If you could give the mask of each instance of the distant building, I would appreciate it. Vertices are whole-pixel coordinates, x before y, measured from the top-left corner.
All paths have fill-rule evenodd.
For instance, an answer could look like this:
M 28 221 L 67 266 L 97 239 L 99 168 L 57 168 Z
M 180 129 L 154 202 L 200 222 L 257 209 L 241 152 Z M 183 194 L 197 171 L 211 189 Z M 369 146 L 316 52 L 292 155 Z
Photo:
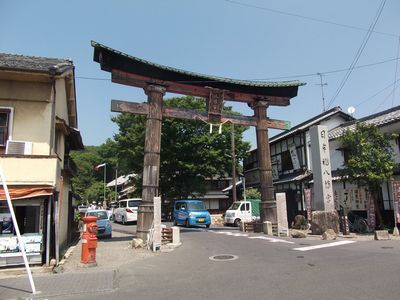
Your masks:
M 107 183 L 107 187 L 112 190 L 117 192 L 118 196 L 117 195 L 117 200 L 122 199 L 129 198 L 132 193 L 136 190 L 135 186 L 132 180 L 136 175 L 136 174 L 131 173 L 133 174 L 123 175 L 119 176 L 118 178 L 111 181 Z
M 70 151 L 83 149 L 82 139 L 78 129 L 75 86 L 74 65 L 70 60 L 35 57 L 7 54 L 0 54 L 0 164 L 3 169 L 14 206 L 19 227 L 26 244 L 27 257 L 31 263 L 49 263 L 51 258 L 60 259 L 76 233 L 74 226 L 74 207 L 75 195 L 72 190 L 71 179 L 76 172 L 76 166 L 69 155 Z M 15 235 L 3 188 L 0 188 L 0 265 L 11 265 L 23 263 L 22 258 L 18 253 Z
M 362 123 L 377 126 L 382 133 L 391 133 L 400 134 L 400 106 L 398 106 L 360 119 L 347 122 L 329 131 L 329 142 L 331 150 L 331 156 L 333 180 L 333 191 L 337 209 L 339 209 L 339 206 L 346 207 L 347 210 L 356 212 L 366 218 L 369 207 L 367 202 L 365 189 L 356 185 L 341 181 L 338 173 L 338 169 L 343 167 L 343 165 L 348 156 L 347 150 L 342 147 L 339 138 L 343 135 L 346 130 L 354 130 L 357 123 Z M 378 202 L 380 206 L 379 209 L 384 212 L 384 218 L 385 224 L 393 224 L 393 192 L 391 182 L 385 182 L 381 187 Z M 392 141 L 392 148 L 394 152 L 394 162 L 400 164 L 400 142 L 399 137 Z M 400 180 L 400 170 L 395 167 L 393 178 L 395 180 Z
M 347 121 L 355 119 L 353 117 L 343 112 L 340 107 L 335 107 L 295 126 L 291 130 L 285 131 L 269 139 L 272 165 L 272 173 L 275 192 L 284 192 L 286 195 L 288 218 L 289 224 L 294 218 L 294 216 L 304 211 L 305 207 L 303 199 L 303 192 L 304 188 L 309 186 L 309 180 L 312 179 L 311 161 L 310 135 L 309 131 L 312 126 L 319 125 L 327 126 L 329 130 L 337 127 Z M 244 161 L 244 173 L 246 180 L 246 187 L 251 187 L 258 188 L 260 184 L 258 166 L 257 149 L 251 150 L 248 156 Z
M 341 147 L 339 137 L 347 130 L 355 127 L 356 122 L 376 125 L 382 132 L 395 133 L 400 133 L 400 106 L 357 120 L 342 111 L 339 106 L 320 114 L 286 131 L 271 138 L 270 143 L 273 181 L 275 192 L 284 192 L 286 195 L 288 219 L 290 223 L 296 214 L 305 214 L 304 188 L 312 188 L 313 183 L 311 157 L 310 136 L 309 131 L 312 126 L 322 125 L 327 126 L 329 133 L 330 161 L 332 176 L 335 205 L 337 209 L 346 202 L 349 209 L 366 213 L 365 190 L 348 183 L 343 183 L 337 171 L 343 166 L 346 155 L 345 150 Z M 257 150 L 250 151 L 248 156 L 244 161 L 244 171 L 247 187 L 259 187 Z M 393 222 L 393 200 L 391 184 L 388 182 L 382 185 L 380 202 L 385 212 L 386 222 Z M 400 140 L 392 142 L 395 155 L 395 162 L 400 162 L 399 146 Z M 396 168 L 394 179 L 400 179 L 400 172 Z

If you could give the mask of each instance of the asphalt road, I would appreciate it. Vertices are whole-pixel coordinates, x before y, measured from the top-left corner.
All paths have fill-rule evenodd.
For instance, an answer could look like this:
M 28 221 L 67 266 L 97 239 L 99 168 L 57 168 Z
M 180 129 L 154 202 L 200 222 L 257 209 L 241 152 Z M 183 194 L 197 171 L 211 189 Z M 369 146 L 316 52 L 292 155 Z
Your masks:
M 271 238 L 256 234 L 244 235 L 235 228 L 222 227 L 209 230 L 195 228 L 189 229 L 181 228 L 181 238 L 183 245 L 170 253 L 162 253 L 152 258 L 121 267 L 118 274 L 118 288 L 111 294 L 98 297 L 121 299 L 276 299 L 400 299 L 400 290 L 399 282 L 400 266 L 400 244 L 398 240 L 384 241 L 358 241 L 339 245 L 322 248 L 318 247 L 332 243 L 332 241 L 323 241 L 318 238 L 311 239 Z M 135 230 L 135 225 L 117 225 L 113 228 L 117 231 L 120 226 L 126 230 Z M 221 258 L 234 258 L 231 260 L 211 260 L 212 255 Z M 312 250 L 305 247 L 318 246 Z

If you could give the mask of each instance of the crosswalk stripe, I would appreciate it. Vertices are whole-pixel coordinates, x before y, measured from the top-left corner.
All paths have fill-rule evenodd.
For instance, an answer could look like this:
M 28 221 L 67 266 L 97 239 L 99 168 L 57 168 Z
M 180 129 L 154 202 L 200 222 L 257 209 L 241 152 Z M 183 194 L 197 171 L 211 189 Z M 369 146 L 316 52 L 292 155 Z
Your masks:
M 285 243 L 294 244 L 294 242 L 284 240 L 273 238 L 266 237 L 262 236 L 256 236 L 252 237 L 249 237 L 249 239 L 258 239 L 267 240 L 271 242 L 276 243 L 280 242 L 281 243 Z
M 293 250 L 302 251 L 306 251 L 323 248 L 338 246 L 353 243 L 355 243 L 355 241 L 339 241 L 335 242 L 324 244 L 317 245 L 313 246 L 301 247 L 297 248 L 293 248 Z
M 229 236 L 242 237 L 247 237 L 250 239 L 258 239 L 267 240 L 274 243 L 285 243 L 294 244 L 294 242 L 284 240 L 273 238 L 262 236 L 249 236 L 248 234 L 242 233 L 235 233 L 228 231 L 211 231 L 217 234 L 224 234 Z

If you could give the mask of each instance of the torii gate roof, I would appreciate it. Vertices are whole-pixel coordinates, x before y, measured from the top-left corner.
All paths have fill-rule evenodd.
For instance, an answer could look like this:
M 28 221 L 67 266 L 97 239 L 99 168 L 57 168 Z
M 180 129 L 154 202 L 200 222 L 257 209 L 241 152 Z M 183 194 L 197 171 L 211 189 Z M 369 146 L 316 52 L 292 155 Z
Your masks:
M 210 88 L 224 90 L 224 100 L 244 102 L 252 102 L 255 100 L 263 100 L 268 101 L 270 105 L 284 106 L 289 105 L 290 98 L 297 96 L 298 87 L 305 84 L 298 81 L 268 82 L 243 80 L 239 80 L 200 74 L 158 64 L 141 59 L 121 52 L 96 42 L 93 40 L 91 44 L 94 48 L 94 61 L 100 63 L 101 69 L 112 73 L 112 81 L 118 83 L 139 87 L 144 87 L 150 83 L 160 84 L 165 86 L 167 92 L 202 97 L 207 97 L 210 92 Z

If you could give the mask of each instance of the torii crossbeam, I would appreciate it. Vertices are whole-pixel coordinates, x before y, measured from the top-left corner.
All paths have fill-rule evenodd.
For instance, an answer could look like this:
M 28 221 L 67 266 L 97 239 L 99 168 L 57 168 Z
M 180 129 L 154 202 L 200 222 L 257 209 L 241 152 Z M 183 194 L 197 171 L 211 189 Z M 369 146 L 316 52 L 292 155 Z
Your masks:
M 221 123 L 227 121 L 236 124 L 256 127 L 256 131 L 262 201 L 260 209 L 262 221 L 270 221 L 275 224 L 277 219 L 276 205 L 272 180 L 272 172 L 268 133 L 268 128 L 289 129 L 288 122 L 267 118 L 267 107 L 272 106 L 286 106 L 290 104 L 290 99 L 297 96 L 298 87 L 304 84 L 298 81 L 278 82 L 264 82 L 236 80 L 193 73 L 157 64 L 134 57 L 92 41 L 94 49 L 94 60 L 100 64 L 102 70 L 111 72 L 112 82 L 143 88 L 148 97 L 148 103 L 136 103 L 116 100 L 112 100 L 112 111 L 147 115 L 145 139 L 142 200 L 144 204 L 139 209 L 137 228 L 137 237 L 146 240 L 153 221 L 153 199 L 159 195 L 159 177 L 162 119 L 167 117 L 192 120 L 200 118 L 211 123 Z M 163 97 L 166 92 L 200 97 L 204 97 L 207 102 L 207 112 L 179 108 L 163 107 Z M 223 101 L 234 101 L 246 103 L 254 110 L 254 116 L 246 116 L 226 115 L 222 113 Z

